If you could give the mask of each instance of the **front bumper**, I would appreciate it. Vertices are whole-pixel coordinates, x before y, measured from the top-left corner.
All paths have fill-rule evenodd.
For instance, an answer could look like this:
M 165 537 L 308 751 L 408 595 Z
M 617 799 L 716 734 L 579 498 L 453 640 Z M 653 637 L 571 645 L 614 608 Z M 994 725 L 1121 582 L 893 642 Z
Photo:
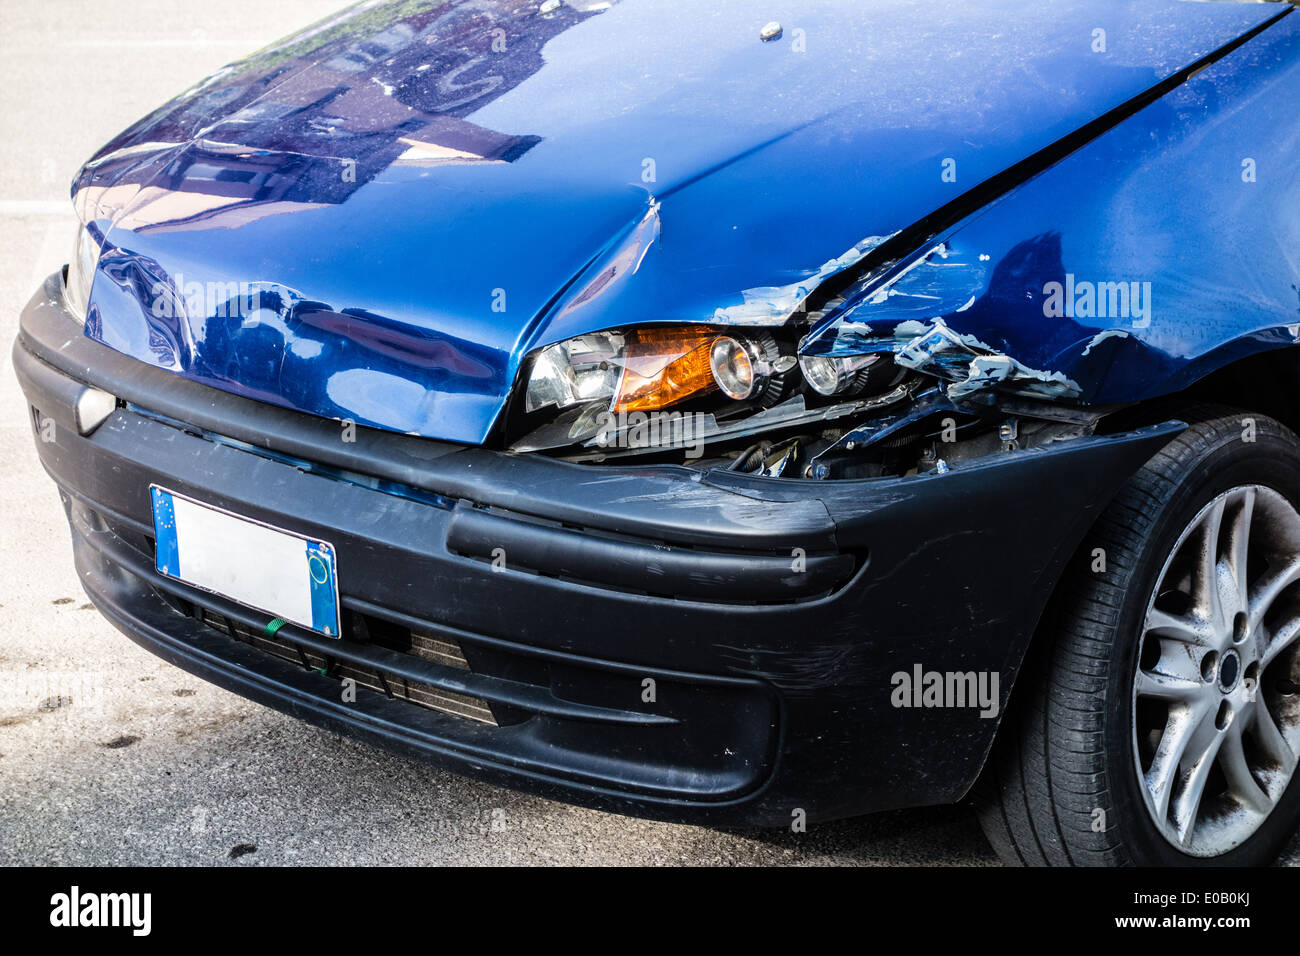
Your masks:
M 588 467 L 362 429 L 291 412 L 189 382 L 90 341 L 62 308 L 58 275 L 25 308 L 13 362 L 32 411 L 40 460 L 61 489 L 84 587 L 99 609 L 134 641 L 194 674 L 280 710 L 482 778 L 572 802 L 641 815 L 700 822 L 787 825 L 798 810 L 812 820 L 961 799 L 978 775 L 999 724 L 977 708 L 894 707 L 892 674 L 925 670 L 998 674 L 1000 715 L 1048 595 L 1100 509 L 1135 470 L 1182 428 L 1178 423 L 991 457 L 938 475 L 839 482 L 773 480 L 673 467 Z M 153 564 L 150 483 L 335 545 L 348 632 L 337 642 L 288 626 L 277 632 L 277 649 L 258 641 L 267 617 L 159 576 Z M 79 434 L 73 408 L 87 384 L 119 396 L 117 411 L 89 435 Z M 348 674 L 369 674 L 348 701 L 339 680 Z

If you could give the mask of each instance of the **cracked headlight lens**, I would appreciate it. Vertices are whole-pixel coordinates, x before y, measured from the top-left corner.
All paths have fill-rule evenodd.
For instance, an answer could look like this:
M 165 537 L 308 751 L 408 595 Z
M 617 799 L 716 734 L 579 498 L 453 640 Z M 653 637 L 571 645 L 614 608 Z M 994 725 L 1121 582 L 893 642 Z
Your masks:
M 710 349 L 717 336 L 716 332 L 701 327 L 682 327 L 663 329 L 635 329 L 630 334 L 623 375 L 614 402 L 613 411 L 618 413 L 634 411 L 652 411 L 673 405 L 680 401 L 713 391 L 717 387 L 710 365 Z
M 100 252 L 100 247 L 86 227 L 79 225 L 72 255 L 68 264 L 64 290 L 65 303 L 72 316 L 84 324 L 92 285 Z

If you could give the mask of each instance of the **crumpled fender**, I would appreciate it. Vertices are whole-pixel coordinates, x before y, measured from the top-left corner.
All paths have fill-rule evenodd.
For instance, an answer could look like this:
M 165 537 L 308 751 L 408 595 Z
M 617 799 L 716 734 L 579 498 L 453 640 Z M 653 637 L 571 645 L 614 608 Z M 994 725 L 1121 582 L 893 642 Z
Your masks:
M 1300 151 L 1300 18 L 1288 17 L 1151 105 L 1001 198 L 925 242 L 917 252 L 852 289 L 844 306 L 813 330 L 802 347 L 810 354 L 849 354 L 865 351 L 905 352 L 923 334 L 941 327 L 976 351 L 1012 359 L 1020 371 L 992 370 L 1046 393 L 1096 403 L 1131 402 L 1174 392 L 1245 355 L 1300 344 Z M 971 368 L 972 388 L 991 369 Z

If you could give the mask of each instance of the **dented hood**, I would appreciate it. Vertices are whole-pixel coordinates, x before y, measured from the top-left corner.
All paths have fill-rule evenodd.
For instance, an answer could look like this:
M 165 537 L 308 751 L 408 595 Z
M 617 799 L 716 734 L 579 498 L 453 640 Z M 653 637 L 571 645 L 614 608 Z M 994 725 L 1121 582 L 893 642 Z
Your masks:
M 122 352 L 197 381 L 310 413 L 453 441 L 481 443 L 491 431 L 526 353 L 585 331 L 648 322 L 779 323 L 806 291 L 896 234 L 1009 167 L 1133 99 L 1276 14 L 1276 6 L 1151 0 L 980 2 L 813 0 L 757 8 L 747 0 L 572 0 L 544 15 L 533 0 L 362 3 L 213 76 L 123 133 L 85 166 L 73 186 L 78 212 L 104 242 L 87 317 L 87 334 Z M 769 19 L 783 25 L 778 40 L 759 39 Z

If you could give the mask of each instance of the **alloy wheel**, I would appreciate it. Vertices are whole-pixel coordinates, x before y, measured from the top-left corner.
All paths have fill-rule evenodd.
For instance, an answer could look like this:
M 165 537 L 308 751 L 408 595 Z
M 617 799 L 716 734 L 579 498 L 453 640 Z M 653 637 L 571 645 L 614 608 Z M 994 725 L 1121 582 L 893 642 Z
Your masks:
M 1230 851 L 1253 835 L 1289 787 L 1300 752 L 1300 525 L 1300 515 L 1287 499 L 1268 487 L 1253 485 L 1233 488 L 1216 496 L 1185 528 L 1165 562 L 1146 613 L 1133 685 L 1132 724 L 1136 772 L 1148 811 L 1167 841 L 1189 856 L 1214 857 Z

